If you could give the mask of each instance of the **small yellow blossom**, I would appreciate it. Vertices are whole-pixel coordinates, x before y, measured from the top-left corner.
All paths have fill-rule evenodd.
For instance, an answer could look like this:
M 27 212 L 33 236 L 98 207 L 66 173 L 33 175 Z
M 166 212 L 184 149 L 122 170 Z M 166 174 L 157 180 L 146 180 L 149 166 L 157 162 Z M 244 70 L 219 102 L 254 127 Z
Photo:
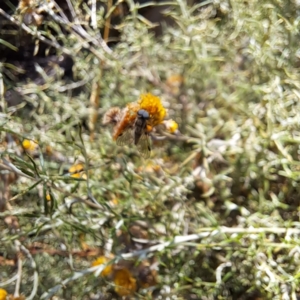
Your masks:
M 180 75 L 179 74 L 175 74 L 170 76 L 169 76 L 166 81 L 167 85 L 174 87 L 178 87 L 179 86 L 184 82 L 184 78 Z
M 23 148 L 28 151 L 31 152 L 32 152 L 37 149 L 38 145 L 38 143 L 37 142 L 32 140 L 24 139 L 22 143 Z
M 166 128 L 166 130 L 173 134 L 174 133 L 178 132 L 178 122 L 177 124 L 174 120 L 170 119 L 165 121 L 164 120 L 164 124 Z
M 145 94 L 141 94 L 140 99 L 138 102 L 140 106 L 140 109 L 144 109 L 145 110 L 149 113 L 150 117 L 148 124 L 153 127 L 154 127 L 158 125 L 162 122 L 166 115 L 166 110 L 163 106 L 159 97 L 153 95 L 149 93 Z
M 0 288 L 0 300 L 5 300 L 8 294 L 6 291 L 6 290 Z
M 116 286 L 115 285 L 115 290 L 118 295 L 121 296 L 125 296 L 132 295 L 137 289 L 136 279 L 133 278 L 132 275 L 128 269 L 120 269 L 122 270 L 117 270 L 115 273 L 114 282 Z
M 49 145 L 47 145 L 45 149 L 46 154 L 50 156 L 53 155 L 53 151 L 54 152 L 52 147 Z
M 117 206 L 119 202 L 117 198 L 114 198 L 109 201 L 109 202 L 112 207 Z
M 87 177 L 84 171 L 84 164 L 80 163 L 78 163 L 73 165 L 69 168 L 69 172 L 71 175 L 71 177 L 76 178 L 88 179 L 87 178 Z
M 99 274 L 103 276 L 108 276 L 112 274 L 113 268 L 113 264 L 108 264 L 111 260 L 111 258 L 107 258 L 106 256 L 101 256 L 91 264 L 93 265 L 91 266 L 96 266 L 106 264 L 108 265 L 102 270 L 103 271 Z
M 161 167 L 157 164 L 152 164 L 150 163 L 145 166 L 141 166 L 136 169 L 137 173 L 145 172 L 147 173 L 151 173 L 155 172 L 157 173 L 161 172 Z
M 51 196 L 48 192 L 46 195 L 46 200 L 49 201 L 51 200 Z
M 84 167 L 84 164 L 80 163 L 79 163 L 72 165 L 69 169 L 69 173 L 75 173 L 83 171 Z
M 181 75 L 175 74 L 167 78 L 166 83 L 167 87 L 169 92 L 174 95 L 178 95 L 180 91 L 180 87 L 181 87 L 184 81 L 184 79 Z

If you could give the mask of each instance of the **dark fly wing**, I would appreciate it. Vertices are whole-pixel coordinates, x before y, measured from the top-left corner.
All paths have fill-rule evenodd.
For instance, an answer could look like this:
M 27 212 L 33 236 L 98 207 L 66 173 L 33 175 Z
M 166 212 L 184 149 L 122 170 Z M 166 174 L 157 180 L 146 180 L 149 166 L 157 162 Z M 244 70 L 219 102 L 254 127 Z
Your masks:
M 143 133 L 138 142 L 137 147 L 138 150 L 144 158 L 149 158 L 151 153 L 151 144 L 149 136 L 147 133 Z
M 124 130 L 122 134 L 119 135 L 116 141 L 117 145 L 121 146 L 128 145 L 132 145 L 133 143 L 133 136 L 132 127 L 131 129 L 130 127 L 125 130 Z

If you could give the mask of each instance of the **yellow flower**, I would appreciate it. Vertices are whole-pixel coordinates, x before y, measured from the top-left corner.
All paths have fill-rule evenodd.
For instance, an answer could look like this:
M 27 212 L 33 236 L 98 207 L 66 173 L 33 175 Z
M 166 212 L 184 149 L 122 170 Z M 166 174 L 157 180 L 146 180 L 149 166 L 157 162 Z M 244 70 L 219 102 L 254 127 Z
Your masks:
M 126 296 L 131 295 L 135 292 L 137 288 L 136 279 L 134 279 L 128 269 L 121 269 L 121 270 L 117 270 L 115 273 L 114 282 L 116 286 L 115 288 L 115 292 L 120 296 Z
M 178 95 L 180 92 L 180 88 L 182 85 L 184 81 L 184 79 L 181 75 L 177 74 L 174 74 L 167 78 L 166 83 L 167 87 L 169 92 L 174 95 Z
M 170 76 L 169 76 L 166 81 L 167 85 L 174 87 L 178 87 L 179 86 L 184 82 L 184 78 L 180 75 L 179 74 L 175 74 Z
M 50 156 L 53 155 L 53 151 L 54 152 L 52 147 L 49 145 L 47 145 L 45 150 L 46 154 Z
M 73 165 L 69 168 L 69 172 L 71 175 L 71 177 L 76 178 L 88 179 L 87 178 L 87 177 L 84 171 L 84 164 L 80 163 L 78 163 Z
M 79 163 L 72 165 L 69 169 L 69 173 L 77 173 L 83 171 L 84 167 L 85 166 L 81 163 Z
M 37 142 L 32 140 L 24 139 L 22 143 L 23 148 L 28 151 L 31 152 L 32 152 L 37 149 L 38 145 L 38 143 Z
M 5 300 L 8 293 L 7 294 L 6 290 L 2 289 L 0 289 L 0 300 Z
M 140 99 L 138 102 L 140 106 L 140 109 L 144 109 L 148 112 L 150 116 L 150 120 L 148 122 L 149 125 L 153 127 L 158 125 L 162 122 L 166 115 L 166 110 L 163 106 L 159 97 L 153 95 L 149 93 L 145 94 L 141 94 Z
M 178 125 L 174 120 L 170 119 L 171 120 L 165 120 L 164 123 L 165 126 L 167 131 L 168 131 L 173 134 L 174 132 L 175 134 L 178 130 Z
M 102 270 L 103 271 L 99 274 L 103 276 L 108 276 L 112 274 L 113 268 L 113 264 L 108 264 L 111 260 L 111 258 L 107 258 L 106 256 L 101 256 L 91 264 L 93 265 L 91 266 L 96 266 L 106 264 L 108 265 Z
M 109 201 L 109 202 L 112 207 L 117 206 L 119 202 L 117 198 L 114 198 Z

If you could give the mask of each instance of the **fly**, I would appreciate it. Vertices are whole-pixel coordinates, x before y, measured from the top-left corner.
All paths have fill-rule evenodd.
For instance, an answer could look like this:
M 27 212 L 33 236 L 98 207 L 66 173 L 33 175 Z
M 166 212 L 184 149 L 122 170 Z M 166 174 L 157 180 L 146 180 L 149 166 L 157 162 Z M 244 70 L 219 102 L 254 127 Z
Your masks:
M 134 138 L 134 144 L 137 145 L 141 137 L 146 131 L 147 121 L 148 121 L 150 117 L 148 112 L 146 110 L 142 109 L 137 112 L 137 118 L 135 123 Z

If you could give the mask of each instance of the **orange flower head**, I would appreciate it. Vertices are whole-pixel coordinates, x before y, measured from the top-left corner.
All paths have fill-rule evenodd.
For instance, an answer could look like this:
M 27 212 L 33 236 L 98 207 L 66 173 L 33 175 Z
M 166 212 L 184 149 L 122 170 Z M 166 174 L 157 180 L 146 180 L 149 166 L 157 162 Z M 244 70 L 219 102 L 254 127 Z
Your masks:
M 150 117 L 148 124 L 153 127 L 157 126 L 158 125 L 162 122 L 166 115 L 166 110 L 162 104 L 160 98 L 149 93 L 145 94 L 141 94 L 140 99 L 138 102 L 140 106 L 140 109 L 144 109 L 145 110 L 149 113 Z
M 132 275 L 128 269 L 120 269 L 122 270 L 117 270 L 115 273 L 114 282 L 116 286 L 115 289 L 116 293 L 120 296 L 128 296 L 133 294 L 137 289 L 136 279 L 133 278 Z
M 113 264 L 108 264 L 111 260 L 112 259 L 105 257 L 107 256 L 101 256 L 91 264 L 93 265 L 91 266 L 96 266 L 106 264 L 108 265 L 102 270 L 103 271 L 99 274 L 106 277 L 107 276 L 111 275 L 113 270 Z

